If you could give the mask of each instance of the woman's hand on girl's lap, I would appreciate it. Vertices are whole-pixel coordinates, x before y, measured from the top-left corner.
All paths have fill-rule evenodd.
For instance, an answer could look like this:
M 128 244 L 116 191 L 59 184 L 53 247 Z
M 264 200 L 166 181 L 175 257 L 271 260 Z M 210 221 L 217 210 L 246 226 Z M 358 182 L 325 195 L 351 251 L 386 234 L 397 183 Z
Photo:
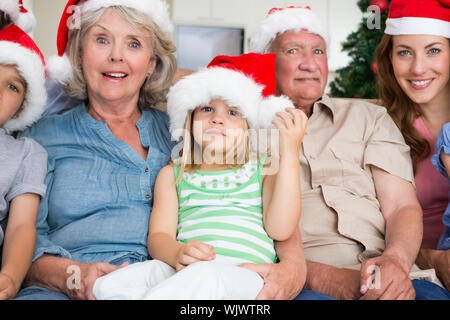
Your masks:
M 435 252 L 432 259 L 432 264 L 435 270 L 437 275 L 443 284 L 446 288 L 446 289 L 450 291 L 450 250 L 432 250 Z
M 94 284 L 97 279 L 130 264 L 127 262 L 119 266 L 112 265 L 108 263 L 82 263 L 79 265 L 80 269 L 80 275 L 79 288 L 71 289 L 67 287 L 64 293 L 72 300 L 94 300 L 96 299 L 93 293 L 93 288 Z
M 193 240 L 181 246 L 178 252 L 176 259 L 176 264 L 175 268 L 178 272 L 183 269 L 189 265 L 201 261 L 209 261 L 215 259 L 216 254 L 213 246 L 201 242 L 199 241 Z
M 280 155 L 282 156 L 291 154 L 298 158 L 302 142 L 304 136 L 306 131 L 307 123 L 308 119 L 306 115 L 302 110 L 298 109 L 290 108 L 285 109 L 291 116 L 286 113 L 282 112 L 277 113 L 277 117 L 278 116 L 283 119 L 284 123 L 279 120 L 273 120 L 273 124 L 279 129 L 280 141 Z
M 429 269 L 434 268 L 438 277 L 446 288 L 446 289 L 450 291 L 450 250 L 441 250 L 425 249 L 421 248 L 415 263 L 422 269 Z
M 17 292 L 14 282 L 11 277 L 5 274 L 0 272 L 0 300 L 8 300 L 12 299 L 16 296 Z

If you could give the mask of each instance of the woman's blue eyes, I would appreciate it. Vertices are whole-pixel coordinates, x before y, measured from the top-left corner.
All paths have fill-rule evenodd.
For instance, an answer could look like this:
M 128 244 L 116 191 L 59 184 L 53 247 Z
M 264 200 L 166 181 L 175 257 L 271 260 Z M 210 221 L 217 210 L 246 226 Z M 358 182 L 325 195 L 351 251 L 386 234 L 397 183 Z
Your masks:
M 431 48 L 427 53 L 432 55 L 436 55 L 440 53 L 441 51 L 441 49 L 435 48 Z M 412 55 L 411 51 L 407 50 L 402 50 L 398 52 L 399 57 L 400 56 L 405 56 Z
M 137 49 L 141 47 L 141 44 L 138 42 L 134 41 L 130 43 L 129 46 L 134 49 Z M 104 38 L 101 37 L 96 39 L 97 43 L 101 44 L 103 45 L 108 43 L 108 41 Z
M 106 39 L 102 38 L 98 38 L 97 41 L 97 43 L 102 44 L 106 44 L 107 43 Z
M 433 48 L 429 50 L 429 53 L 434 55 L 435 54 L 439 54 L 441 51 L 442 50 L 435 48 Z

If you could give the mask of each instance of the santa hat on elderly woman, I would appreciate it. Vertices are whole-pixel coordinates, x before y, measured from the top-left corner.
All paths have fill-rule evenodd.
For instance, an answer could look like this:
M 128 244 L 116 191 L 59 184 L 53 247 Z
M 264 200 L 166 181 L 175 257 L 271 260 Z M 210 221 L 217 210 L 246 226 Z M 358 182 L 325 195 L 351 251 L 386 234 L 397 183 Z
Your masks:
M 68 35 L 70 30 L 77 27 L 76 20 L 78 15 L 82 15 L 87 12 L 94 11 L 104 8 L 119 6 L 131 8 L 146 14 L 150 17 L 163 33 L 170 35 L 174 27 L 170 22 L 167 3 L 163 0 L 69 0 L 65 8 L 59 24 L 57 39 L 57 55 L 49 58 L 47 62 L 47 71 L 50 78 L 64 84 L 69 82 L 73 76 L 72 68 L 68 56 L 65 54 L 68 40 Z
M 435 35 L 450 38 L 450 0 L 391 0 L 389 15 L 386 24 L 385 33 L 391 35 Z
M 4 124 L 3 128 L 8 132 L 20 131 L 31 125 L 40 118 L 44 110 L 47 97 L 45 86 L 45 61 L 41 52 L 32 39 L 22 30 L 17 26 L 13 25 L 0 31 L 0 64 L 7 65 L 14 65 L 26 82 L 26 91 L 25 98 L 18 117 L 11 119 Z
M 276 59 L 276 54 L 263 54 L 249 53 L 238 56 L 217 56 L 206 68 L 179 80 L 170 90 L 168 96 L 167 111 L 170 118 L 170 130 L 173 140 L 178 141 L 183 135 L 188 112 L 194 110 L 198 107 L 209 104 L 212 99 L 222 99 L 230 106 L 237 107 L 247 120 L 250 129 L 275 128 L 271 122 L 275 117 L 275 113 L 283 111 L 287 108 L 295 108 L 291 100 L 285 96 L 276 97 L 276 81 L 275 77 Z
M 23 30 L 28 33 L 32 31 L 36 24 L 36 20 L 32 12 L 26 9 L 23 5 L 23 0 L 0 0 L 0 10 L 7 14 L 13 23 L 18 26 Z
M 330 44 L 330 38 L 326 27 L 316 14 L 311 10 L 309 6 L 304 7 L 300 6 L 289 6 L 291 7 L 279 8 L 274 8 L 270 10 L 267 16 L 259 25 L 256 31 L 250 38 L 250 51 L 260 53 L 267 53 L 270 46 L 277 35 L 292 30 L 297 32 L 304 29 L 323 38 L 328 48 Z

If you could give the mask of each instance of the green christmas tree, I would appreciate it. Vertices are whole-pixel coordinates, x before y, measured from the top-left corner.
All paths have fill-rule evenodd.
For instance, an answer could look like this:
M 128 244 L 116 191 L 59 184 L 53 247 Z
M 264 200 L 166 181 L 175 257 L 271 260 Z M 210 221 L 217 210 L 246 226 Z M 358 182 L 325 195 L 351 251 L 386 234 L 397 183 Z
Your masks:
M 365 13 L 357 31 L 352 33 L 348 36 L 346 41 L 342 43 L 342 50 L 347 52 L 351 60 L 349 65 L 337 70 L 337 77 L 330 83 L 331 95 L 337 97 L 377 99 L 376 80 L 376 76 L 374 62 L 374 52 L 384 34 L 386 20 L 388 15 L 388 8 L 390 1 L 386 0 L 359 0 L 357 4 L 361 11 Z M 370 5 L 378 5 L 380 9 L 378 18 L 375 14 L 367 13 Z M 377 21 L 379 24 L 374 27 Z

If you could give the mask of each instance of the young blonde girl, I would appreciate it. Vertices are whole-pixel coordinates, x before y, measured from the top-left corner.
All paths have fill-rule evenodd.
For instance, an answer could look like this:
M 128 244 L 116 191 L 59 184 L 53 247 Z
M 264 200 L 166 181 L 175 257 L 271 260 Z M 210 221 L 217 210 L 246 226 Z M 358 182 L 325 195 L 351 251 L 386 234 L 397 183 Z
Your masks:
M 123 268 L 97 280 L 94 286 L 94 293 L 97 299 L 254 299 L 265 284 L 259 274 L 239 266 L 244 263 L 276 263 L 276 257 L 273 242 L 286 240 L 298 230 L 301 208 L 299 165 L 299 152 L 306 125 L 306 116 L 302 111 L 295 109 L 289 99 L 282 97 L 271 97 L 275 92 L 275 55 L 248 54 L 236 57 L 218 57 L 212 61 L 208 68 L 180 80 L 171 90 L 168 97 L 168 112 L 171 119 L 171 131 L 174 139 L 184 138 L 180 157 L 161 170 L 156 181 L 154 196 L 154 204 L 149 226 L 148 247 L 153 260 Z M 279 140 L 274 138 L 270 148 L 280 150 L 268 159 L 265 148 L 257 142 L 255 136 L 263 137 L 261 130 L 271 128 L 271 122 L 279 135 Z M 264 151 L 265 155 L 256 158 L 251 151 Z
M 36 233 L 35 224 L 40 198 L 45 195 L 46 188 L 44 182 L 47 166 L 47 153 L 40 145 L 33 140 L 28 138 L 16 139 L 10 134 L 24 129 L 39 119 L 43 111 L 46 100 L 44 62 L 43 56 L 31 38 L 17 26 L 13 25 L 0 31 L 0 207 L 0 252 L 2 250 L 0 276 L 0 299 L 11 299 L 15 297 L 20 287 L 31 262 L 31 258 L 34 250 Z

